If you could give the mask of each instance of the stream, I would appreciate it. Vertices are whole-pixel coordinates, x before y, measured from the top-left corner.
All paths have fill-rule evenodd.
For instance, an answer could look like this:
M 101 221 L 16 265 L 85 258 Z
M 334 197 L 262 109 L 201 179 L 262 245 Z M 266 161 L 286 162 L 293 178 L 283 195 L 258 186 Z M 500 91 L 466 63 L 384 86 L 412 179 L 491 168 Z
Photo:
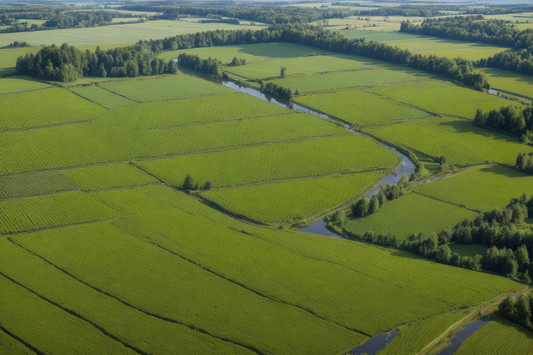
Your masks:
M 487 316 L 482 319 L 471 323 L 467 325 L 460 331 L 456 333 L 452 340 L 451 344 L 445 349 L 438 354 L 440 355 L 453 355 L 457 351 L 464 341 L 470 337 L 477 330 L 491 320 L 491 316 Z

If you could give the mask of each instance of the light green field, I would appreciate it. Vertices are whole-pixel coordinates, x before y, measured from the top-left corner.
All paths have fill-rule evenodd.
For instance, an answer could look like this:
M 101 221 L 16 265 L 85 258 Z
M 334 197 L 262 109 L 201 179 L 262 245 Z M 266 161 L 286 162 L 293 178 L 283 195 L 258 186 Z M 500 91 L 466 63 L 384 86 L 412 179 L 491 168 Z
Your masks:
M 516 138 L 475 126 L 471 122 L 464 120 L 444 117 L 427 120 L 421 120 L 413 122 L 366 129 L 365 131 L 382 139 L 398 145 L 409 147 L 426 154 L 435 157 L 446 156 L 449 164 L 462 166 L 490 162 L 496 162 L 514 166 L 518 153 L 533 152 L 533 147 L 521 144 Z
M 428 113 L 406 105 L 372 94 L 357 89 L 352 91 L 343 91 L 334 93 L 330 93 L 297 97 L 295 101 L 358 126 L 365 126 L 379 123 L 394 122 L 417 118 L 428 117 Z
M 326 21 L 327 27 L 330 31 L 339 30 L 338 32 L 350 38 L 354 38 L 354 34 L 349 32 L 357 32 L 355 39 L 356 38 L 365 37 L 364 34 L 370 31 L 384 31 L 388 32 L 399 31 L 400 29 L 401 22 L 383 21 L 383 17 L 376 16 L 368 17 L 360 17 L 362 18 L 357 20 L 358 16 L 353 17 L 349 17 L 341 19 L 327 19 Z M 319 24 L 322 24 L 322 21 L 318 21 Z M 315 24 L 318 22 L 313 22 L 310 24 Z
M 220 23 L 209 23 L 205 24 L 165 20 L 158 20 L 141 23 L 118 25 L 110 27 L 106 26 L 54 30 L 11 33 L 4 33 L 0 34 L 0 46 L 5 46 L 15 41 L 25 41 L 33 45 L 44 45 L 68 43 L 72 45 L 98 44 L 115 43 L 127 43 L 139 41 L 141 39 L 145 40 L 175 36 L 181 34 L 195 33 L 200 32 L 221 29 L 229 30 L 248 29 L 261 29 L 265 26 L 255 26 L 235 25 Z M 111 30 L 113 35 L 109 36 Z
M 411 193 L 389 202 L 380 208 L 377 213 L 361 218 L 352 218 L 347 220 L 343 226 L 349 231 L 361 236 L 368 231 L 373 231 L 382 234 L 392 234 L 400 239 L 404 239 L 413 234 L 417 234 L 420 232 L 438 232 L 448 227 L 452 227 L 457 223 L 468 217 L 474 219 L 477 215 L 476 213 L 447 203 L 442 202 L 423 196 L 417 194 Z
M 286 67 L 286 76 L 309 74 L 338 71 L 360 69 L 370 69 L 376 67 L 382 67 L 391 66 L 388 63 L 357 56 L 349 55 L 340 55 L 321 55 L 295 58 L 271 60 L 256 62 L 240 66 L 223 68 L 227 72 L 248 78 L 261 79 L 280 76 L 280 67 Z
M 3 238 L 0 242 L 1 248 L 0 271 L 40 295 L 76 313 L 129 345 L 147 353 L 168 354 L 178 351 L 189 353 L 253 354 L 253 352 L 234 344 L 217 339 L 179 324 L 168 322 L 146 314 L 92 288 L 82 283 L 62 272 L 38 257 Z M 36 338 L 40 341 L 49 341 L 58 342 L 64 335 L 56 332 L 49 332 L 45 329 L 33 329 Z M 118 319 L 127 319 L 129 323 L 117 322 Z M 5 354 L 18 354 L 17 352 L 9 351 Z M 29 329 L 33 321 L 25 325 Z M 53 318 L 54 322 L 59 322 L 59 318 Z M 65 347 L 54 348 L 54 352 Z M 53 327 L 59 327 L 63 324 L 58 324 Z M 2 341 L 0 346 L 6 344 Z M 22 352 L 19 354 L 31 354 Z
M 489 68 L 480 68 L 479 70 L 489 77 L 488 79 L 493 89 L 497 90 L 501 90 L 533 98 L 533 78 L 530 76 L 504 70 Z
M 63 89 L 57 88 L 39 90 L 35 91 L 2 95 L 0 102 L 0 130 L 17 129 L 50 125 L 69 122 L 74 122 L 87 121 L 101 114 L 105 111 L 102 107 L 81 98 Z
M 386 68 L 345 72 L 335 72 L 321 75 L 305 76 L 298 76 L 289 78 L 274 80 L 271 82 L 293 90 L 297 90 L 301 93 L 322 91 L 335 89 L 350 88 L 365 86 L 372 86 L 385 84 L 398 83 L 407 81 L 424 80 L 432 76 L 422 71 L 417 71 L 405 68 L 396 67 L 398 68 Z M 413 83 L 415 86 L 420 83 Z
M 449 178 L 426 184 L 419 186 L 413 188 L 415 192 L 445 201 L 460 205 L 464 205 L 469 208 L 484 211 L 489 211 L 495 208 L 502 208 L 506 206 L 512 198 L 518 198 L 524 193 L 529 195 L 533 193 L 533 176 L 516 170 L 499 166 L 484 166 L 467 171 L 457 175 L 453 175 Z
M 82 189 L 87 191 L 129 186 L 144 185 L 158 182 L 158 180 L 135 167 L 128 164 L 112 164 L 76 169 L 63 170 L 61 173 Z
M 465 341 L 454 354 L 463 355 L 475 353 L 481 353 L 489 355 L 496 355 L 529 354 L 533 352 L 533 333 L 529 330 L 513 322 L 498 317 L 484 325 Z
M 373 92 L 420 108 L 435 113 L 450 115 L 473 119 L 478 108 L 488 111 L 512 104 L 517 104 L 493 95 L 454 85 L 448 82 L 440 81 L 428 81 L 421 83 L 410 83 L 372 88 L 368 90 Z
M 143 161 L 135 162 L 140 166 L 164 181 L 181 187 L 187 174 L 202 184 L 209 179 L 215 187 L 241 185 L 246 184 L 279 180 L 290 178 L 313 176 L 342 172 L 352 172 L 391 168 L 400 161 L 398 156 L 363 135 L 350 135 L 342 137 L 335 137 L 284 144 L 264 146 L 205 154 L 198 154 L 166 159 Z
M 461 244 L 451 243 L 449 244 L 448 244 L 452 252 L 453 253 L 457 253 L 462 256 L 470 256 L 474 257 L 476 255 L 480 255 L 484 256 L 487 252 L 487 248 L 479 244 L 473 244 L 467 245 Z
M 202 197 L 219 205 L 235 214 L 247 217 L 255 221 L 266 223 L 284 220 L 296 216 L 303 216 L 335 207 L 357 196 L 382 175 L 378 173 L 362 173 L 353 175 L 342 175 L 311 179 L 287 181 L 276 183 L 231 189 L 224 189 L 202 192 Z
M 110 208 L 86 194 L 78 192 L 65 192 L 65 193 L 1 201 L 0 204 L 0 234 L 8 234 L 58 226 L 72 224 L 102 220 L 107 220 L 120 217 L 118 212 Z
M 58 171 L 45 171 L 47 172 L 42 172 L 0 176 L 0 197 L 5 198 L 21 196 L 30 196 L 78 189 L 78 186 L 60 172 Z
M 275 43 L 267 43 L 253 44 L 233 45 L 209 47 L 200 48 L 182 49 L 171 51 L 166 51 L 157 56 L 166 60 L 177 57 L 182 53 L 193 54 L 198 55 L 201 59 L 206 59 L 210 57 L 215 58 L 225 63 L 231 62 L 234 57 L 241 59 L 245 59 L 248 63 L 273 59 L 300 57 L 306 56 L 312 54 L 330 53 L 327 51 L 306 46 L 280 42 Z
M 27 53 L 37 53 L 42 47 L 22 47 L 20 48 L 10 48 L 0 49 L 0 76 L 7 74 L 11 74 L 16 72 L 15 68 L 17 59 L 18 57 Z M 0 34 L 1 37 L 4 34 Z
M 4 78 L 0 79 L 0 94 L 12 93 L 17 92 L 50 88 L 50 85 L 43 83 L 38 81 L 32 80 L 33 78 L 26 76 L 17 76 L 19 77 Z
M 400 355 L 416 354 L 432 341 L 446 331 L 454 323 L 467 316 L 468 312 L 463 312 L 459 311 L 429 318 L 409 324 L 400 328 L 399 332 L 391 342 L 385 346 L 385 348 L 377 353 L 379 355 L 387 355 L 391 354 Z
M 167 76 L 154 79 L 143 79 L 119 81 L 102 83 L 101 87 L 112 92 L 136 101 L 150 101 L 170 99 L 203 95 L 230 93 L 235 92 L 227 87 L 186 75 L 174 75 L 172 76 Z
M 92 86 L 80 86 L 69 89 L 76 94 L 88 100 L 98 104 L 106 108 L 111 109 L 128 105 L 134 102 L 131 101 L 122 96 L 117 95 L 109 91 L 100 88 L 97 86 L 90 85 Z
M 251 118 L 293 112 L 280 106 L 271 104 L 243 93 L 237 93 L 228 95 L 202 96 L 186 99 L 162 101 L 141 104 L 135 103 L 126 107 L 115 109 L 94 120 L 95 124 L 106 125 L 115 125 L 125 127 L 129 129 L 159 128 L 216 122 Z
M 495 19 L 509 21 L 516 26 L 516 25 L 515 21 L 524 22 L 528 19 L 531 24 L 533 21 L 533 12 L 521 12 L 523 13 L 509 14 L 504 14 L 488 15 L 484 15 L 484 18 L 489 19 Z

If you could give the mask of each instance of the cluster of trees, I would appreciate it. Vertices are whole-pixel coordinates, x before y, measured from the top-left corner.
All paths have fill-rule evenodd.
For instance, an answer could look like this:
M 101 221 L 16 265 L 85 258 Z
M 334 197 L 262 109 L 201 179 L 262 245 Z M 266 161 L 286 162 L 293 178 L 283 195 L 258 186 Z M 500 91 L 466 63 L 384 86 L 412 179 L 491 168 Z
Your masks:
M 30 53 L 17 59 L 16 69 L 18 74 L 31 76 L 46 80 L 54 80 L 66 82 L 74 81 L 79 77 L 85 76 L 112 77 L 133 77 L 149 75 L 170 74 L 176 74 L 177 66 L 173 60 L 166 62 L 159 58 L 155 58 L 156 54 L 149 47 L 139 44 L 128 47 L 111 49 L 103 52 L 98 46 L 94 53 L 88 50 L 82 51 L 73 46 L 64 44 L 59 47 L 53 45 L 43 47 L 37 54 Z
M 492 110 L 486 113 L 482 110 L 478 109 L 475 114 L 474 123 L 478 125 L 482 125 L 504 131 L 520 137 L 521 141 L 525 143 L 531 143 L 533 128 L 533 106 L 528 106 L 522 110 L 514 106 L 510 105 L 496 110 Z
M 5 46 L 9 48 L 24 47 L 29 47 L 31 46 L 28 42 L 24 41 L 13 41 L 15 42 L 11 43 L 7 46 Z
M 179 66 L 185 67 L 196 71 L 201 73 L 213 75 L 216 77 L 222 77 L 222 65 L 221 61 L 217 60 L 216 58 L 200 59 L 198 55 L 182 53 L 178 57 L 178 62 Z
M 360 16 L 394 16 L 417 17 L 431 17 L 445 15 L 441 10 L 450 11 L 459 11 L 457 10 L 450 10 L 460 8 L 456 6 L 431 6 L 409 5 L 402 5 L 397 7 L 383 7 L 378 9 L 355 11 L 352 16 L 362 15 Z
M 58 14 L 47 20 L 42 26 L 48 28 L 57 28 L 61 29 L 65 28 L 82 27 L 89 27 L 105 25 L 111 22 L 113 18 L 130 18 L 134 17 L 130 14 L 106 11 L 80 11 L 76 12 L 71 12 Z
M 234 57 L 231 62 L 226 64 L 228 66 L 237 66 L 246 65 L 246 60 L 245 58 L 241 59 Z
M 290 88 L 286 88 L 278 84 L 277 84 L 270 82 L 266 84 L 265 84 L 261 82 L 261 90 L 265 92 L 270 94 L 279 96 L 281 98 L 286 100 L 290 100 L 292 99 L 294 94 Z
M 521 294 L 517 300 L 513 297 L 509 295 L 501 302 L 498 308 L 498 314 L 503 317 L 521 325 L 533 331 L 533 317 L 532 313 L 533 307 L 533 295 L 529 295 Z
M 382 185 L 379 192 L 372 196 L 370 200 L 365 196 L 360 199 L 350 207 L 354 216 L 359 217 L 364 217 L 375 213 L 388 201 L 396 199 L 405 193 L 404 190 L 410 180 L 404 175 L 402 175 L 398 183 L 394 184 L 387 183 L 386 185 Z
M 429 175 L 429 171 L 425 168 L 424 164 L 420 163 L 417 165 L 416 166 L 414 172 L 410 175 L 409 180 L 410 181 L 414 181 L 425 177 Z
M 533 173 L 533 153 L 519 153 L 516 160 L 515 167 L 520 170 L 524 172 L 531 173 Z
M 204 185 L 202 187 L 198 182 L 194 182 L 194 179 L 189 175 L 187 175 L 184 181 L 183 185 L 183 189 L 187 190 L 188 191 L 209 190 L 213 187 L 211 181 L 206 181 Z
M 529 75 L 533 75 L 533 45 L 526 49 L 510 50 L 497 53 L 493 56 L 487 58 L 483 58 L 474 63 L 478 66 L 484 66 L 507 70 Z

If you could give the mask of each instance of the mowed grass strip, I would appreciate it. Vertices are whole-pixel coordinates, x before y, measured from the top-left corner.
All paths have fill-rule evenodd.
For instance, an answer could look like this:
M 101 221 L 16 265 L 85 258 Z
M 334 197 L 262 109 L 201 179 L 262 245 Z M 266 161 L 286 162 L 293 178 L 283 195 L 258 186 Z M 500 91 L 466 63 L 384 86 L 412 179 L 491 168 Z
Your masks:
M 498 317 L 494 320 L 490 321 L 482 326 L 468 338 L 462 344 L 455 354 L 460 355 L 479 353 L 490 355 L 499 355 L 504 354 L 508 355 L 517 354 L 531 354 L 533 351 L 533 332 L 511 321 Z
M 121 96 L 115 94 L 109 91 L 102 89 L 94 85 L 89 86 L 85 86 L 73 87 L 69 90 L 87 99 L 106 108 L 111 109 L 119 107 L 126 106 L 134 102 Z
M 319 318 L 299 308 L 270 300 L 214 274 L 163 249 L 106 224 L 88 225 L 34 233 L 29 237 L 18 236 L 15 242 L 34 252 L 75 277 L 127 303 L 131 306 L 162 317 L 169 318 L 205 331 L 214 336 L 257 349 L 260 353 L 283 354 L 336 354 L 352 345 L 363 342 L 367 337 Z
M 16 76 L 18 77 L 2 78 L 0 80 L 0 94 L 19 92 L 34 90 L 49 88 L 52 86 L 38 81 L 36 81 L 32 78 L 28 76 Z
M 416 194 L 410 193 L 395 200 L 386 202 L 376 213 L 362 218 L 353 218 L 352 214 L 343 226 L 349 231 L 361 236 L 368 231 L 373 231 L 382 234 L 393 234 L 401 240 L 406 238 L 412 234 L 417 234 L 420 232 L 438 232 L 448 227 L 452 227 L 466 218 L 474 219 L 477 215 L 476 213 L 463 208 Z
M 417 109 L 376 95 L 359 90 L 354 90 L 350 91 L 342 91 L 334 93 L 330 93 L 297 97 L 295 101 L 320 111 L 334 116 L 357 126 L 362 126 L 420 118 L 430 116 L 425 112 Z
M 133 355 L 138 353 L 128 348 L 121 343 L 109 337 L 89 323 L 40 298 L 34 294 L 6 278 L 0 274 L 0 287 L 2 291 L 0 295 L 0 314 L 2 314 L 2 326 L 11 333 L 19 337 L 42 353 L 94 354 L 98 353 L 117 354 L 129 354 Z
M 390 343 L 386 345 L 384 349 L 378 352 L 379 355 L 390 355 L 395 354 L 399 355 L 406 354 L 416 354 L 428 344 L 443 333 L 453 324 L 468 315 L 468 312 L 458 311 L 429 318 L 400 327 L 399 333 L 395 337 Z
M 168 322 L 146 314 L 92 288 L 80 282 L 15 244 L 8 241 L 4 238 L 0 242 L 0 272 L 15 280 L 40 295 L 76 313 L 126 343 L 146 353 L 163 354 L 170 354 L 178 352 L 189 354 L 213 353 L 220 354 L 256 354 L 240 346 L 214 338 L 208 335 L 179 324 Z M 8 316 L 2 320 L 6 322 L 11 321 Z M 5 354 L 18 354 L 10 351 Z M 55 352 L 62 351 L 62 349 L 55 349 Z
M 391 66 L 388 63 L 362 57 L 350 55 L 342 55 L 337 54 L 333 55 L 323 55 L 284 59 L 271 60 L 252 63 L 240 66 L 223 68 L 230 73 L 249 78 L 260 79 L 276 77 L 280 77 L 280 67 L 286 67 L 286 75 L 297 75 L 360 69 L 371 69 L 375 67 L 382 67 Z
M 375 136 L 398 145 L 409 147 L 433 157 L 446 156 L 449 164 L 464 166 L 488 162 L 496 162 L 514 166 L 518 153 L 533 152 L 533 147 L 519 143 L 517 138 L 475 126 L 469 121 L 447 117 L 443 117 L 393 125 L 383 126 L 365 129 L 365 131 Z
M 406 83 L 395 85 L 372 88 L 370 91 L 420 108 L 428 111 L 441 114 L 458 116 L 474 120 L 475 113 L 478 108 L 488 111 L 512 104 L 516 104 L 497 96 L 467 88 L 456 86 L 448 82 L 435 80 L 433 81 Z
M 358 135 L 350 135 L 341 137 L 331 137 L 299 142 L 247 148 L 228 151 L 191 155 L 165 159 L 140 161 L 134 162 L 162 180 L 175 186 L 182 187 L 185 177 L 189 175 L 202 184 L 209 180 L 216 187 L 231 186 L 309 176 L 314 176 L 339 172 L 352 172 L 382 169 L 389 169 L 399 162 L 399 157 L 366 136 Z
M 483 166 L 428 184 L 421 185 L 413 188 L 415 192 L 458 205 L 463 205 L 469 208 L 482 211 L 489 211 L 495 208 L 502 208 L 506 206 L 512 198 L 517 198 L 525 193 L 528 195 L 533 194 L 533 176 L 514 169 L 498 166 Z
M 139 185 L 154 183 L 158 183 L 158 180 L 135 167 L 128 164 L 112 164 L 76 169 L 65 170 L 61 173 L 82 189 L 88 191 Z
M 183 74 L 147 79 L 145 78 L 141 79 L 117 81 L 102 83 L 101 87 L 115 93 L 136 101 L 153 101 L 186 97 L 215 94 L 232 93 L 233 90 L 221 85 L 217 84 L 198 78 Z
M 68 190 L 74 190 L 78 189 L 78 186 L 58 171 L 47 171 L 45 172 L 37 172 L 18 174 L 14 175 L 0 176 L 0 197 L 5 198 L 21 196 L 28 196 L 53 193 Z
M 145 128 L 159 128 L 224 121 L 293 112 L 292 111 L 264 101 L 243 93 L 235 93 L 226 95 L 204 96 L 186 99 L 163 101 L 148 103 L 137 103 L 112 110 L 94 121 L 95 125 L 111 126 L 115 125 L 138 129 Z
M 420 80 L 426 80 L 432 76 L 424 72 L 400 67 L 388 67 L 386 68 L 378 68 L 370 70 L 364 70 L 348 72 L 336 72 L 319 75 L 305 76 L 298 76 L 282 79 L 276 79 L 271 82 L 293 90 L 297 90 L 301 93 L 310 92 L 325 91 L 335 89 L 380 85 L 407 81 Z
M 230 211 L 235 214 L 245 216 L 253 220 L 266 223 L 283 220 L 296 216 L 302 216 L 328 209 L 341 204 L 357 196 L 382 175 L 378 173 L 362 173 L 353 175 L 345 175 L 289 181 L 231 189 L 222 189 L 200 193 L 203 197 Z
M 9 200 L 0 202 L 0 234 L 7 234 L 72 224 L 117 218 L 121 217 L 120 213 L 100 202 L 88 195 L 80 192 L 67 192 L 57 194 Z
M 18 129 L 70 122 L 86 121 L 98 116 L 105 111 L 102 107 L 83 99 L 64 89 L 58 88 L 2 95 L 0 98 L 0 130 Z

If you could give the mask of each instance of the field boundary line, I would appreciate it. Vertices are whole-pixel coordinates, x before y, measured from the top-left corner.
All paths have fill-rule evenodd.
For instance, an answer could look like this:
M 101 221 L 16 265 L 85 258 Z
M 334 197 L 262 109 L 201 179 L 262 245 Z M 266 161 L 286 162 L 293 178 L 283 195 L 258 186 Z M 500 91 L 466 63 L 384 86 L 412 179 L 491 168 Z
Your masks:
M 252 351 L 259 355 L 267 355 L 267 354 L 250 345 L 242 344 L 232 340 L 214 335 L 210 333 L 206 330 L 195 326 L 192 324 L 187 324 L 171 318 L 162 316 L 140 309 L 112 294 L 102 290 L 97 287 L 92 285 L 87 282 L 77 278 L 72 274 L 56 265 L 40 255 L 22 246 L 14 241 L 10 238 L 7 239 L 9 241 L 31 254 L 39 258 L 48 264 L 77 281 L 98 292 L 114 299 L 130 308 L 154 318 L 172 323 L 181 325 L 198 332 L 219 340 L 231 343 L 242 347 Z
M 392 101 L 418 110 L 421 111 L 425 112 L 435 117 L 439 117 L 442 115 L 435 112 L 432 112 L 414 105 L 395 99 L 385 95 L 383 95 L 370 91 L 362 90 L 365 92 L 381 97 L 385 98 Z
M 533 97 L 529 97 L 521 94 L 515 93 L 508 91 L 496 88 L 491 88 L 493 89 L 506 94 L 517 96 L 524 99 L 533 100 Z
M 73 91 L 72 91 L 70 87 L 66 88 L 64 88 L 73 94 L 83 99 L 100 106 L 105 109 L 107 110 L 111 110 L 110 108 L 106 107 L 103 105 L 99 103 L 81 95 Z M 128 99 L 128 100 L 132 101 L 129 99 Z M 82 85 L 81 87 L 83 87 Z
M 298 96 L 307 96 L 312 95 L 332 93 L 348 91 L 359 90 L 365 90 L 370 89 L 376 87 L 380 87 L 392 85 L 402 84 L 414 82 L 421 82 L 432 81 L 435 79 L 418 79 L 414 80 L 396 82 L 380 84 L 373 84 L 356 86 L 336 88 L 320 90 L 310 91 L 304 91 Z
M 29 230 L 4 234 L 0 234 L 0 237 L 6 237 L 8 238 L 14 236 L 29 234 L 31 234 L 43 231 L 52 230 L 69 227 L 82 225 L 86 225 L 100 223 L 112 222 L 115 219 L 110 219 L 106 220 L 98 220 L 82 222 L 77 223 L 67 224 L 56 226 L 46 227 Z
M 422 193 L 415 191 L 411 190 L 411 193 L 413 193 L 441 202 L 456 206 L 457 207 L 464 208 L 464 209 L 479 213 L 481 213 L 484 211 L 477 210 L 470 208 L 466 207 L 465 205 L 461 205 L 457 204 L 447 201 L 442 200 L 432 196 L 426 195 Z
M 0 324 L 0 330 L 7 334 L 9 336 L 17 341 L 27 348 L 34 352 L 38 355 L 46 355 L 46 354 L 24 340 L 18 336 L 14 334 L 8 330 Z
M 0 93 L 0 96 L 14 94 L 29 92 L 44 90 L 57 88 L 55 86 L 51 86 L 49 87 L 34 89 L 18 91 L 14 92 Z M 28 81 L 32 81 L 42 83 L 41 81 L 30 80 Z M 51 84 L 45 83 L 46 85 L 50 85 Z
M 0 275 L 19 286 L 43 300 L 71 315 L 78 318 L 91 325 L 98 330 L 103 334 L 108 337 L 122 344 L 126 347 L 129 348 L 139 354 L 143 355 L 147 355 L 149 354 L 141 350 L 122 340 L 116 336 L 107 331 L 101 326 L 79 314 L 79 313 L 61 305 L 41 295 L 35 291 L 8 276 L 0 271 Z
M 21 128 L 16 128 L 4 130 L 0 130 L 0 134 L 7 133 L 25 131 L 33 130 L 38 129 L 44 129 L 58 127 L 72 125 L 87 123 L 93 122 L 90 120 L 81 120 L 83 121 L 66 122 L 47 125 L 29 127 Z

